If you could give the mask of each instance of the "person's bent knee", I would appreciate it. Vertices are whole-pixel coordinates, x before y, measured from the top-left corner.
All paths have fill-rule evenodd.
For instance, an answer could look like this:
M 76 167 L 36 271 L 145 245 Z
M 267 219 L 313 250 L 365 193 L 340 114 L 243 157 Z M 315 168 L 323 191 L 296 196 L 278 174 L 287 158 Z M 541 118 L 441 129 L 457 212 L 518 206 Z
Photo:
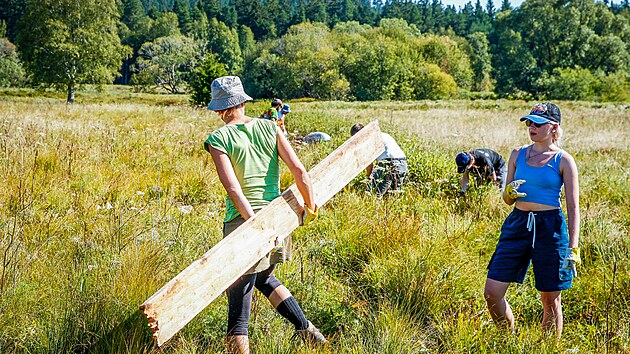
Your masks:
M 280 303 L 292 296 L 290 292 L 284 285 L 280 285 L 280 286 L 274 289 L 272 293 L 267 297 L 274 308 L 277 308 Z
M 501 300 L 505 295 L 508 284 L 503 283 L 492 279 L 488 278 L 484 290 L 484 297 L 487 302 L 495 302 Z
M 561 308 L 561 292 L 541 292 L 541 298 L 543 305 L 544 310 L 550 310 L 554 312 L 558 309 Z
M 504 297 L 504 294 L 497 291 L 493 289 L 486 288 L 484 291 L 484 299 L 488 302 L 496 302 L 500 300 Z
M 282 283 L 272 274 L 267 275 L 269 276 L 263 277 L 258 277 L 255 286 L 258 290 L 262 292 L 265 297 L 269 297 L 278 287 L 282 286 Z

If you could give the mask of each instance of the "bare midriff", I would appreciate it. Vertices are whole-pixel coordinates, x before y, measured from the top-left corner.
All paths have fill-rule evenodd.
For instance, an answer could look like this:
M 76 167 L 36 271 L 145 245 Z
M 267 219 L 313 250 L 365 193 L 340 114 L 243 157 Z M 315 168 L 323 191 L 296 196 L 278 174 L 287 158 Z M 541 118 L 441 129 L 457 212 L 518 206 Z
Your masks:
M 522 211 L 539 211 L 556 210 L 561 208 L 559 207 L 549 205 L 531 202 L 521 202 L 517 200 L 515 206 L 518 209 Z

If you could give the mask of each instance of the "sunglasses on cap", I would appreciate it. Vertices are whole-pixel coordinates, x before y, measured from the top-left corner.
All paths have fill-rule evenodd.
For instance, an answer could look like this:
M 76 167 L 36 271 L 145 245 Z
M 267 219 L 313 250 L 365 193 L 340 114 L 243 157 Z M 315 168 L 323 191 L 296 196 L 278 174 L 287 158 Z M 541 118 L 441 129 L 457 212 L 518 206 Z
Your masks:
M 542 126 L 550 123 L 551 122 L 541 123 L 535 123 L 530 120 L 525 120 L 525 125 L 528 127 L 530 127 L 532 124 L 537 128 L 543 127 Z

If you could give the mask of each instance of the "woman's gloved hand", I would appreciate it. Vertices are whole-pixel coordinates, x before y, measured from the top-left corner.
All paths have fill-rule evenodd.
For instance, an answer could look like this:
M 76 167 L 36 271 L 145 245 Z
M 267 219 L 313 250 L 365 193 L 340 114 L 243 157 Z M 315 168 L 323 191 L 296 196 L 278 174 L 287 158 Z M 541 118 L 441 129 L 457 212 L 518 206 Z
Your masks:
M 528 196 L 526 195 L 528 194 L 524 193 L 518 192 L 518 188 L 524 183 L 527 181 L 523 180 L 514 180 L 505 187 L 505 192 L 508 197 L 512 199 L 515 199 Z
M 567 269 L 571 269 L 572 272 L 574 277 L 577 277 L 577 273 L 576 266 L 577 265 L 581 263 L 580 250 L 579 246 L 574 248 L 569 248 L 567 249 L 567 253 L 563 266 L 563 268 Z
M 308 224 L 318 216 L 318 207 L 316 204 L 314 210 L 313 210 L 306 205 L 304 205 L 304 211 L 302 217 L 302 226 L 304 226 Z

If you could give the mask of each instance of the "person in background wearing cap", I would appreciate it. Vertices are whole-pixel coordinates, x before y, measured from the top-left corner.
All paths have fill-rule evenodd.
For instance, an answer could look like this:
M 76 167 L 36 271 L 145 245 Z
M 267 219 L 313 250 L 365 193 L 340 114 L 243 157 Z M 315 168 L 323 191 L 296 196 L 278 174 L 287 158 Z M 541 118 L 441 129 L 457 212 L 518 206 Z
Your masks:
M 366 173 L 370 181 L 368 185 L 368 191 L 374 191 L 379 198 L 389 191 L 395 191 L 400 189 L 408 172 L 408 166 L 406 160 L 406 156 L 397 143 L 389 134 L 382 132 L 382 136 L 384 144 L 385 150 L 382 154 L 378 156 L 375 162 L 366 168 Z M 352 126 L 351 131 L 352 136 L 359 132 L 364 127 L 360 122 Z
M 460 192 L 465 193 L 469 184 L 469 174 L 476 176 L 478 181 L 490 180 L 503 188 L 505 187 L 505 178 L 507 174 L 507 168 L 504 160 L 500 154 L 490 149 L 474 149 L 474 150 L 459 153 L 456 157 L 456 161 L 458 173 L 463 173 Z
M 285 136 L 289 135 L 287 133 L 285 120 L 287 116 L 291 111 L 290 107 L 288 104 L 284 104 L 278 113 L 278 124 L 282 131 Z
M 239 76 L 224 76 L 214 80 L 211 85 L 212 97 L 208 109 L 217 113 L 226 125 L 211 133 L 205 142 L 204 147 L 211 155 L 221 182 L 227 192 L 225 217 L 223 231 L 225 237 L 272 200 L 280 196 L 279 183 L 280 173 L 279 162 L 280 158 L 286 163 L 305 202 L 302 223 L 306 224 L 317 216 L 317 208 L 315 204 L 310 177 L 286 138 L 275 123 L 267 120 L 251 118 L 245 115 L 245 102 L 253 99 L 244 92 Z M 297 301 L 288 290 L 274 275 L 275 266 L 271 252 L 265 256 L 226 290 L 228 298 L 228 320 L 226 344 L 229 353 L 249 353 L 248 325 L 251 311 L 252 292 L 254 287 L 263 293 L 280 314 L 295 326 L 298 335 L 309 343 L 326 342 L 325 338 L 321 333 L 305 316 Z
M 561 300 L 561 292 L 572 287 L 572 281 L 576 274 L 576 264 L 581 263 L 578 242 L 580 224 L 578 170 L 573 157 L 558 146 L 562 135 L 560 109 L 552 103 L 543 103 L 535 106 L 528 115 L 521 118 L 528 128 L 529 137 L 533 143 L 513 150 L 508 161 L 507 185 L 503 193 L 505 203 L 516 206 L 502 225 L 500 238 L 489 264 L 484 294 L 490 314 L 495 323 L 505 325 L 514 331 L 514 314 L 504 297 L 510 282 L 523 283 L 531 261 L 533 265 L 536 287 L 540 291 L 543 308 L 542 328 L 545 333 L 555 333 L 560 338 L 563 327 L 563 316 Z M 560 196 L 564 184 L 568 223 L 561 209 Z

